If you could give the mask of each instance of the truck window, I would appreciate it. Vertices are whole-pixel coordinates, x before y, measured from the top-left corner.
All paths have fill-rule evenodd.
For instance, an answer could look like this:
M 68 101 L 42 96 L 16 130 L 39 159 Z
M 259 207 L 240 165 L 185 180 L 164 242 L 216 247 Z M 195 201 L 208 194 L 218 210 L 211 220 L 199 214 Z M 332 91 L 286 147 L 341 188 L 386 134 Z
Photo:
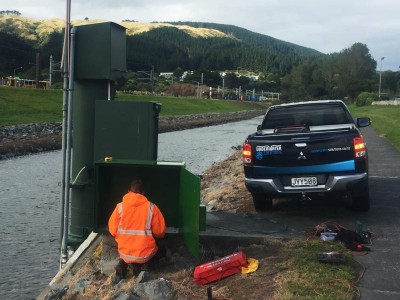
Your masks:
M 281 107 L 275 109 L 271 109 L 266 116 L 262 124 L 262 129 L 274 129 L 278 127 L 298 125 L 316 126 L 329 125 L 353 123 L 351 117 L 345 109 L 341 105 L 335 104 L 316 104 L 314 105 L 305 105 Z

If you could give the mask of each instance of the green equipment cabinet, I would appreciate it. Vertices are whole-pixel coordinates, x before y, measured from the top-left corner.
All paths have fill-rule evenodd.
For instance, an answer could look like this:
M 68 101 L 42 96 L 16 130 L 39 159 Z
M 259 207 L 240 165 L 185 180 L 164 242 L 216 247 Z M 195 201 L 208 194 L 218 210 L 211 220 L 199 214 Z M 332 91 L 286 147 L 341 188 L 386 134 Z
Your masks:
M 120 159 L 151 160 L 156 160 L 158 152 L 158 119 L 161 108 L 161 104 L 154 102 L 132 102 L 110 101 L 96 101 L 95 108 L 95 117 L 93 158 L 95 162 L 106 157 L 114 157 Z
M 187 170 L 183 162 L 170 162 L 123 160 L 116 160 L 112 159 L 110 162 L 98 161 L 95 165 L 96 189 L 95 214 L 95 221 L 94 232 L 108 232 L 108 220 L 117 203 L 121 202 L 123 196 L 128 190 L 129 184 L 132 180 L 139 179 L 143 181 L 146 197 L 158 206 L 163 214 L 168 228 L 182 236 L 183 241 L 190 252 L 197 257 L 199 253 L 199 232 L 201 225 L 206 221 L 199 219 L 206 216 L 201 213 L 200 202 L 200 178 Z
M 77 26 L 76 40 L 75 65 L 74 76 L 76 80 L 84 79 L 97 80 L 105 79 L 106 80 L 116 80 L 123 76 L 126 71 L 126 40 L 125 27 L 112 22 L 99 23 Z
M 95 24 L 76 26 L 75 41 L 75 56 L 73 72 L 74 84 L 74 94 L 72 118 L 72 145 L 73 149 L 71 173 L 71 220 L 69 228 L 68 241 L 69 245 L 78 245 L 83 242 L 93 229 L 95 192 L 94 167 L 95 161 L 109 157 L 124 159 L 147 160 L 156 160 L 158 145 L 158 118 L 161 108 L 160 104 L 152 102 L 133 102 L 115 101 L 114 96 L 114 82 L 126 74 L 126 41 L 125 28 L 115 23 L 106 22 Z

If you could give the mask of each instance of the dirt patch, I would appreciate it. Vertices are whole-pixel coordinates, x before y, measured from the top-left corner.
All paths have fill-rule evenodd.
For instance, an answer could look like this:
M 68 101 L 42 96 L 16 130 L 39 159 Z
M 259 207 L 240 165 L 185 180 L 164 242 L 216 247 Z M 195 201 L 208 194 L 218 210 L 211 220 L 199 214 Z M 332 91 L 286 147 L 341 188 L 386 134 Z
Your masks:
M 201 202 L 207 206 L 208 211 L 225 211 L 233 213 L 238 213 L 255 212 L 251 195 L 247 190 L 244 183 L 245 181 L 242 162 L 241 151 L 239 150 L 225 160 L 216 163 L 204 172 L 201 184 Z

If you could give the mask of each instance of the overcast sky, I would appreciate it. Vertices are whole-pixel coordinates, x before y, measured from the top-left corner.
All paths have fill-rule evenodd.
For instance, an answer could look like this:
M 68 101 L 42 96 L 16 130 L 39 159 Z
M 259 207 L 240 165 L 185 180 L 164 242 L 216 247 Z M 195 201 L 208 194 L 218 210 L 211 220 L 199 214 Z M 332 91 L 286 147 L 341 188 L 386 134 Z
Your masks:
M 373 58 L 377 61 L 377 69 L 387 70 L 400 71 L 400 0 L 240 0 L 205 0 L 199 1 L 181 0 L 72 0 L 71 19 L 103 19 L 109 21 L 120 22 L 124 19 L 136 20 L 142 22 L 161 21 L 188 21 L 211 22 L 223 24 L 235 25 L 252 31 L 327 53 L 339 52 L 357 42 L 363 43 L 367 45 Z M 18 10 L 23 16 L 40 19 L 59 18 L 65 19 L 67 0 L 11 0 L 2 2 L 0 10 Z

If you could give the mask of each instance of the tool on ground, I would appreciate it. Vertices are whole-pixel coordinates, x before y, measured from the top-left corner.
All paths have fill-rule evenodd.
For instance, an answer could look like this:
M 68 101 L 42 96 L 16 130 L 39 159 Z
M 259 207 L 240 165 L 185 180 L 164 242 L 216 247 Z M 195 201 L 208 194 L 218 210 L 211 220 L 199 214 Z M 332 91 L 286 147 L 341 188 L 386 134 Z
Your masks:
M 330 252 L 321 252 L 317 254 L 317 259 L 322 262 L 331 263 L 344 263 L 346 259 L 344 253 L 341 251 L 334 251 Z
M 241 272 L 243 266 L 247 268 L 248 264 L 245 253 L 240 251 L 221 258 L 201 265 L 197 266 L 194 271 L 194 280 L 196 284 L 207 284 L 221 279 L 237 273 Z

